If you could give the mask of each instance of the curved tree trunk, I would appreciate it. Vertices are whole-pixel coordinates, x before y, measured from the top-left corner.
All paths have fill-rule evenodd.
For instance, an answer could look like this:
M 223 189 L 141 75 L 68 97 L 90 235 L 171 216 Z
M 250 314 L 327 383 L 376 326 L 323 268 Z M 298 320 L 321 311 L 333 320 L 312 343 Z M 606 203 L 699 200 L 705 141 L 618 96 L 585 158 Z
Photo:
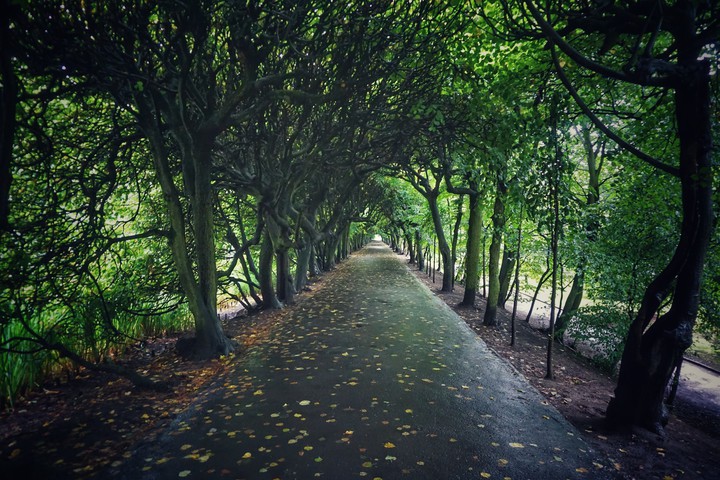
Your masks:
M 683 218 L 680 239 L 673 257 L 668 265 L 647 288 L 638 313 L 630 328 L 626 341 L 615 395 L 608 406 L 607 419 L 613 425 L 639 425 L 661 433 L 668 418 L 663 398 L 674 368 L 692 341 L 692 331 L 697 316 L 701 278 L 713 221 L 712 196 L 710 96 L 708 63 L 697 61 L 699 53 L 692 47 L 680 54 L 679 63 L 685 65 L 692 78 L 677 85 L 675 93 L 676 114 L 680 144 L 680 171 L 682 191 Z M 663 299 L 674 289 L 671 309 L 648 327 Z
M 272 280 L 273 252 L 273 246 L 269 234 L 266 232 L 263 236 L 259 260 L 259 281 L 263 308 L 274 309 L 282 308 L 282 305 L 276 295 Z
M 187 173 L 185 177 L 189 183 L 186 187 L 191 193 L 191 206 L 193 214 L 193 227 L 195 235 L 195 257 L 197 264 L 197 279 L 194 271 L 192 257 L 186 237 L 186 224 L 179 193 L 169 166 L 163 137 L 157 125 L 153 124 L 153 115 L 150 109 L 143 109 L 146 115 L 141 126 L 151 145 L 155 170 L 164 197 L 170 224 L 170 249 L 181 286 L 188 300 L 188 305 L 194 320 L 196 337 L 190 352 L 194 356 L 207 357 L 227 354 L 233 350 L 232 345 L 223 332 L 217 313 L 216 270 L 213 219 L 213 196 L 209 169 L 200 159 L 206 154 L 209 162 L 209 148 L 205 154 L 192 155 L 193 151 L 184 152 L 191 158 L 184 158 L 183 169 L 196 171 Z
M 451 250 L 445 235 L 439 210 L 436 195 L 430 195 L 425 198 L 427 198 L 430 209 L 437 240 L 439 250 L 442 258 L 443 274 L 442 286 L 441 291 L 447 292 L 452 291 L 452 287 L 454 272 L 454 267 L 452 263 L 452 259 Z

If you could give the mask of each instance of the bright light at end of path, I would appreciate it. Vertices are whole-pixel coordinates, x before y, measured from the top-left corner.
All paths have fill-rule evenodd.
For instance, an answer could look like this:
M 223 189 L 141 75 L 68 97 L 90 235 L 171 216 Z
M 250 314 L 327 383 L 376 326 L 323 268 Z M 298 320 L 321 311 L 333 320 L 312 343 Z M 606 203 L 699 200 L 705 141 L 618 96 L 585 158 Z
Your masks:
M 382 241 L 382 237 L 380 235 L 376 234 L 373 238 L 374 241 Z

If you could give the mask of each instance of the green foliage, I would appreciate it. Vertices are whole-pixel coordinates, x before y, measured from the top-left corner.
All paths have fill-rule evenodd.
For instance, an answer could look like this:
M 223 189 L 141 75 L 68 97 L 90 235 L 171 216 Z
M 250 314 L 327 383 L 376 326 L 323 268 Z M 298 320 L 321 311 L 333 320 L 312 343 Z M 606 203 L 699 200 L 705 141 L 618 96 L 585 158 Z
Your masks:
M 632 319 L 616 304 L 606 303 L 580 308 L 565 332 L 565 341 L 586 356 L 590 358 L 598 365 L 609 373 L 613 373 L 615 368 L 621 357 L 627 332 Z
M 680 220 L 679 206 L 675 203 L 679 196 L 667 194 L 677 188 L 667 178 L 650 173 L 625 174 L 620 182 L 614 182 L 612 186 L 613 195 L 605 200 L 600 210 L 594 213 L 600 220 L 595 242 L 585 253 L 587 261 L 587 280 L 590 286 L 589 296 L 598 301 L 622 304 L 630 316 L 636 312 L 647 285 L 666 264 L 674 252 Z

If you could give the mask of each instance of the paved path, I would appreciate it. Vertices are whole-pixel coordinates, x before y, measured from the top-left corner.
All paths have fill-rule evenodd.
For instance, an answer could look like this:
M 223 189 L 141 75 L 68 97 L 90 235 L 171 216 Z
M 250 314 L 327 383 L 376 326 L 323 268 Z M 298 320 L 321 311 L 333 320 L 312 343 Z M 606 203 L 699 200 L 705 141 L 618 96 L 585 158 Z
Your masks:
M 415 279 L 396 255 L 383 245 L 374 242 L 340 266 L 335 275 L 312 297 L 296 307 L 288 321 L 275 331 L 270 341 L 258 346 L 235 365 L 235 370 L 199 399 L 156 443 L 140 448 L 129 462 L 103 478 L 150 479 L 200 478 L 295 479 L 467 479 L 494 478 L 529 479 L 598 478 L 596 467 L 578 433 L 523 379 L 487 349 L 465 323 Z

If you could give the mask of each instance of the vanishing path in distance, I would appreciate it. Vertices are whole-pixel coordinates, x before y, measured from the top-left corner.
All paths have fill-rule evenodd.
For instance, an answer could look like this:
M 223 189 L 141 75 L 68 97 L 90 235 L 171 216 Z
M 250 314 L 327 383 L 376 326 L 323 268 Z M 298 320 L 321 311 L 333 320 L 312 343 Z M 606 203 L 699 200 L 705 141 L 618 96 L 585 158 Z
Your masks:
M 168 429 L 156 442 L 139 447 L 127 462 L 104 474 L 101 478 L 148 479 L 200 478 L 244 479 L 467 479 L 490 478 L 533 479 L 596 478 L 602 473 L 578 432 L 525 381 L 487 348 L 458 316 L 420 284 L 388 247 L 375 241 L 342 264 L 313 295 L 294 307 L 289 318 L 275 329 L 269 341 L 257 345 Z

